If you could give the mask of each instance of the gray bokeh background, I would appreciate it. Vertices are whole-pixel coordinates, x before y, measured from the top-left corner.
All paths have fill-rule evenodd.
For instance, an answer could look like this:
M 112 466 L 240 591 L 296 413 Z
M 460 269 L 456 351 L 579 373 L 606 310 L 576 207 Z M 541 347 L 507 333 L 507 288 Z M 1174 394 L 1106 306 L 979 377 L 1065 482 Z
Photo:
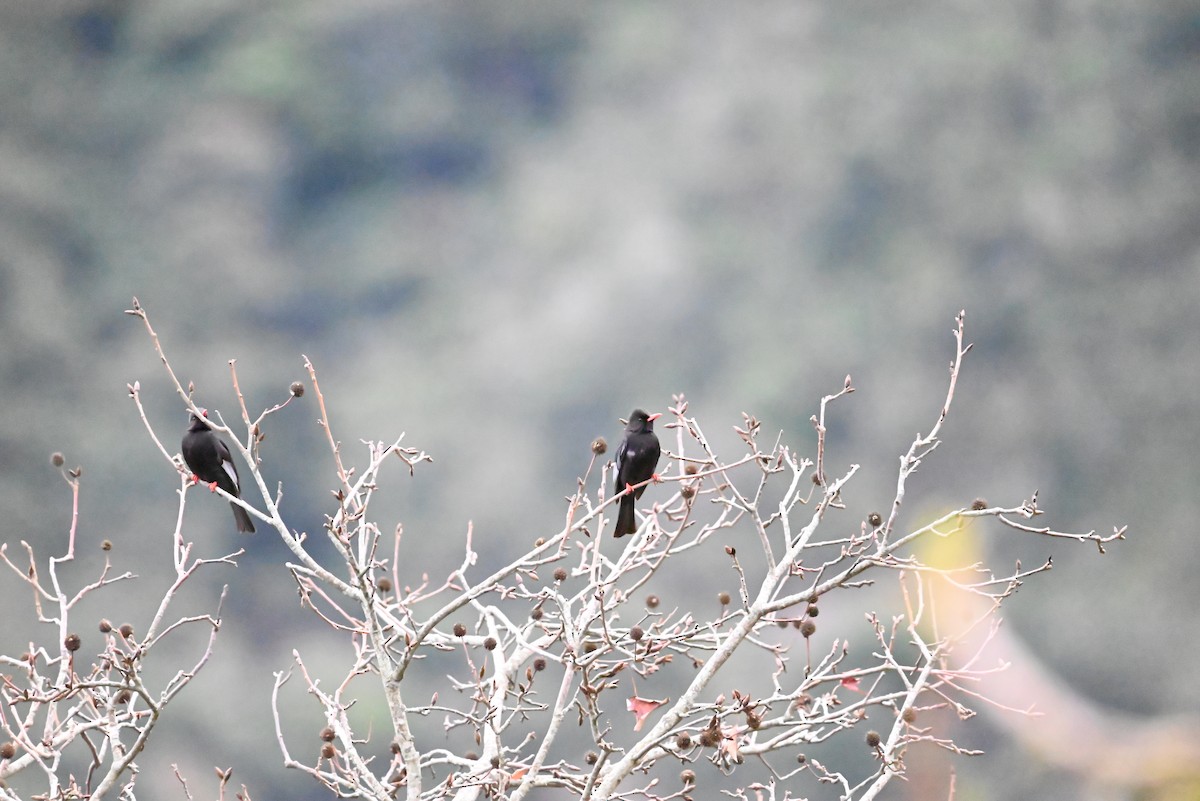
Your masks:
M 85 633 L 97 617 L 132 618 L 166 587 L 177 480 L 148 439 L 124 386 L 139 379 L 152 422 L 172 449 L 186 421 L 141 326 L 122 314 L 135 294 L 149 310 L 175 368 L 203 404 L 236 416 L 227 362 L 234 357 L 252 410 L 283 400 L 307 353 L 320 371 L 337 434 L 352 455 L 360 439 L 405 439 L 436 457 L 412 479 L 395 467 L 375 510 L 385 528 L 403 521 L 405 564 L 436 576 L 457 562 L 468 519 L 486 564 L 509 558 L 536 536 L 556 530 L 593 436 L 619 437 L 618 419 L 636 405 L 662 412 L 681 391 L 722 450 L 735 449 L 730 427 L 749 411 L 803 452 L 815 442 L 808 418 L 849 372 L 860 391 L 835 407 L 831 460 L 864 465 L 847 497 L 854 514 L 887 506 L 899 453 L 934 421 L 944 390 L 954 313 L 965 307 L 971 353 L 944 445 L 915 478 L 903 525 L 978 497 L 1014 506 L 1037 487 L 1056 527 L 1105 531 L 1128 522 L 1133 536 L 1110 553 L 980 531 L 997 563 L 1053 557 L 1057 568 L 1015 597 L 1006 619 L 1042 660 L 1093 701 L 1141 716 L 1198 709 L 1195 545 L 1199 281 L 1200 9 L 1183 0 L 593 4 L 51 0 L 0 9 L 0 539 L 63 547 L 70 496 L 47 459 L 53 449 L 84 468 L 81 578 L 93 574 L 106 536 L 116 563 L 143 576 L 79 613 Z M 172 793 L 171 762 L 197 779 L 229 763 L 255 796 L 326 797 L 305 778 L 282 769 L 267 703 L 272 671 L 288 667 L 291 648 L 323 649 L 332 671 L 349 657 L 298 608 L 282 545 L 261 533 L 238 569 L 217 570 L 190 588 L 180 610 L 211 608 L 221 583 L 229 583 L 228 621 L 212 661 L 143 758 L 143 784 Z M 335 482 L 310 395 L 274 418 L 265 445 L 266 477 L 283 485 L 293 527 L 318 533 Z M 1095 797 L 1087 782 L 1025 753 L 984 718 L 958 732 L 991 756 L 957 762 L 959 798 Z M 214 556 L 240 545 L 222 503 L 190 502 L 188 533 Z M 9 619 L 28 617 L 29 596 L 10 573 L 0 584 Z M 0 646 L 16 653 L 54 630 L 12 624 Z M 299 693 L 293 712 L 300 733 L 321 725 Z

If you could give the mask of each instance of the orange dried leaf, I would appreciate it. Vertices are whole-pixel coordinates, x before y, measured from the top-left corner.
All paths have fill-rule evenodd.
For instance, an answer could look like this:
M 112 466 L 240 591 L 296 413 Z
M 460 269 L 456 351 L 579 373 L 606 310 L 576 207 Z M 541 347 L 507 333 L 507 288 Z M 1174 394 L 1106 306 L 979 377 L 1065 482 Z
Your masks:
M 731 728 L 722 731 L 722 739 L 719 747 L 721 752 L 732 762 L 738 762 L 740 758 L 740 728 Z

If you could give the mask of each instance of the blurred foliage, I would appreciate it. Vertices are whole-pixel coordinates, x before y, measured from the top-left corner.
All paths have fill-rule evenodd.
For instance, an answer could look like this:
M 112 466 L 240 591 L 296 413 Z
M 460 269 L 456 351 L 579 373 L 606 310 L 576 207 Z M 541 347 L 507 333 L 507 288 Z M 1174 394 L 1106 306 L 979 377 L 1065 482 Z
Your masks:
M 1135 537 L 1108 559 L 1003 534 L 989 543 L 1004 558 L 1056 559 L 1056 571 L 1009 607 L 1015 627 L 1084 693 L 1130 711 L 1197 710 L 1200 692 L 1188 669 L 1200 655 L 1195 569 L 1197 366 L 1200 120 L 1200 9 L 1183 0 L 762 3 L 732 10 L 720 4 L 431 3 L 48 0 L 0 9 L 0 342 L 0 497 L 6 541 L 64 542 L 68 497 L 47 463 L 53 449 L 84 466 L 85 535 L 112 538 L 143 574 L 153 574 L 173 523 L 175 478 L 148 442 L 123 387 L 138 378 L 169 448 L 186 420 L 141 329 L 120 314 L 136 293 L 155 318 L 175 367 L 204 404 L 235 416 L 226 361 L 235 358 L 252 409 L 282 400 L 306 353 L 317 364 L 344 449 L 403 432 L 437 461 L 413 480 L 396 473 L 380 522 L 405 524 L 405 562 L 435 575 L 454 562 L 469 519 L 486 558 L 498 560 L 557 525 L 594 435 L 618 436 L 618 418 L 636 405 L 661 411 L 683 391 L 720 448 L 734 448 L 729 428 L 745 409 L 802 447 L 814 441 L 807 418 L 848 371 L 861 391 L 836 409 L 831 460 L 865 465 L 847 497 L 854 515 L 886 505 L 898 454 L 932 422 L 942 395 L 953 313 L 966 307 L 972 353 L 943 448 L 924 467 L 909 514 L 983 496 L 1014 504 L 1037 488 L 1059 523 L 1089 528 L 1129 522 Z M 262 697 L 291 642 L 309 625 L 278 565 L 285 551 L 263 535 L 231 581 L 234 612 L 206 681 L 237 721 L 212 719 L 208 697 L 172 736 L 218 726 L 197 770 L 255 753 L 239 775 L 251 785 L 319 797 L 301 778 L 281 774 Z M 329 462 L 311 407 L 284 412 L 265 442 L 266 468 L 297 528 L 317 533 L 329 504 Z M 1013 776 L 1003 742 L 986 743 L 998 757 L 959 766 L 972 798 L 1005 797 L 988 779 Z M 222 552 L 232 538 L 224 504 L 190 504 L 190 533 Z M 1023 765 L 1023 774 L 1063 799 L 1088 790 Z M 167 735 L 151 747 L 175 753 Z

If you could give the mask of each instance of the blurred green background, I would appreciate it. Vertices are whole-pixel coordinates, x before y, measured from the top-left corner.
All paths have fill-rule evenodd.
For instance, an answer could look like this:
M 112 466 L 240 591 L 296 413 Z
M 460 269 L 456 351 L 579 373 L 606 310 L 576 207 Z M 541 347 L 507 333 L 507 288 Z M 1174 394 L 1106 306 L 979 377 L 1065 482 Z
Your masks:
M 81 580 L 94 576 L 102 537 L 114 541 L 113 561 L 144 576 L 78 613 L 84 633 L 100 615 L 147 625 L 146 601 L 165 590 L 178 480 L 148 439 L 124 386 L 139 379 L 153 424 L 172 450 L 187 420 L 138 322 L 121 314 L 136 294 L 148 309 L 181 380 L 196 382 L 198 402 L 236 418 L 227 362 L 235 358 L 251 410 L 283 400 L 307 353 L 319 371 L 337 434 L 353 457 L 360 439 L 398 436 L 435 456 L 413 479 L 394 467 L 375 510 L 385 530 L 403 521 L 405 564 L 436 577 L 458 561 L 468 519 L 486 565 L 509 558 L 535 537 L 557 530 L 593 436 L 619 439 L 619 418 L 636 405 L 662 412 L 681 391 L 721 452 L 732 453 L 742 410 L 811 455 L 810 415 L 850 372 L 859 391 L 832 411 L 831 463 L 864 465 L 846 495 L 854 513 L 887 508 L 899 454 L 933 423 L 943 395 L 954 314 L 965 307 L 972 351 L 942 447 L 913 479 L 901 526 L 978 497 L 1014 506 L 1037 488 L 1056 528 L 1106 531 L 1128 522 L 1133 536 L 1102 559 L 1093 549 L 981 529 L 992 562 L 1055 560 L 1056 569 L 1013 599 L 1006 624 L 1079 693 L 1136 716 L 1195 712 L 1200 704 L 1196 566 L 1200 263 L 1200 7 L 1184 0 L 1023 0 L 992 2 L 508 3 L 45 0 L 0 7 L 0 539 L 62 549 L 70 495 L 47 460 L 56 449 L 84 468 Z M 190 586 L 179 610 L 212 608 L 220 583 L 229 582 L 228 618 L 212 662 L 142 758 L 144 793 L 178 796 L 170 763 L 201 785 L 214 764 L 231 765 L 256 797 L 326 798 L 307 778 L 282 768 L 267 705 L 272 671 L 288 667 L 291 648 L 327 648 L 331 676 L 350 658 L 298 608 L 283 546 L 261 531 L 239 569 L 216 569 Z M 1128 797 L 1027 753 L 987 719 L 975 719 L 956 736 L 990 756 L 957 762 L 959 799 Z M 266 477 L 284 487 L 284 512 L 295 528 L 318 533 L 335 481 L 310 394 L 274 418 L 264 447 Z M 224 504 L 190 496 L 187 531 L 211 557 L 241 545 Z M 298 692 L 293 733 L 298 756 L 316 755 L 321 718 Z M 0 583 L 8 618 L 28 618 L 29 594 L 11 575 Z M 1 644 L 7 654 L 55 633 L 13 622 Z M 947 766 L 932 765 L 926 789 L 946 797 Z M 895 783 L 889 797 L 921 793 Z

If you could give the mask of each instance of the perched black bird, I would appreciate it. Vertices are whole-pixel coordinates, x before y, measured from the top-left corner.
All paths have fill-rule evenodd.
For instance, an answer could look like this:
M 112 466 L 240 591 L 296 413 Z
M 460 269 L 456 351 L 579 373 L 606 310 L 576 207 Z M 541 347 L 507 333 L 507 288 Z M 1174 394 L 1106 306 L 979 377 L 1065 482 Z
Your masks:
M 646 481 L 654 477 L 661 452 L 659 440 L 652 430 L 653 421 L 660 417 L 660 413 L 649 415 L 641 409 L 635 409 L 630 416 L 623 439 L 615 453 L 616 469 L 615 493 L 625 492 L 626 488 Z M 641 486 L 631 492 L 627 492 L 621 497 L 614 536 L 618 538 L 636 531 L 635 503 L 644 492 L 646 486 Z
M 240 480 L 228 447 L 207 425 L 204 421 L 193 414 L 182 440 L 181 451 L 186 464 L 199 480 L 216 485 L 234 497 L 240 497 Z M 245 509 L 231 502 L 237 528 L 241 532 L 253 533 L 255 529 L 252 521 Z M 201 410 L 206 418 L 207 411 Z

